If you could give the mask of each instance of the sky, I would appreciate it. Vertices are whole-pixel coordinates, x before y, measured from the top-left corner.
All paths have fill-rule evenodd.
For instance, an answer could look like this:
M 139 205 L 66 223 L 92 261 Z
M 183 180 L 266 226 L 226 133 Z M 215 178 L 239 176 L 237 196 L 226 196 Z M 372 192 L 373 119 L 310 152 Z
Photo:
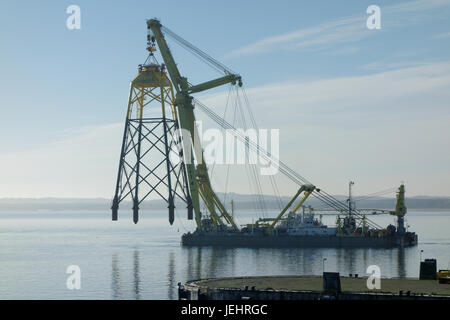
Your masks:
M 0 197 L 113 197 L 130 81 L 146 58 L 146 19 L 157 17 L 166 26 L 240 74 L 259 128 L 280 129 L 280 159 L 321 188 L 332 194 L 346 194 L 349 179 L 355 181 L 355 194 L 367 194 L 393 187 L 405 182 L 408 196 L 423 195 L 450 196 L 450 0 L 358 1 L 136 1 L 0 1 L 0 109 Z M 218 77 L 169 41 L 181 72 L 194 84 Z M 218 112 L 224 108 L 227 87 L 195 96 Z M 66 27 L 66 8 L 77 4 L 81 10 L 81 30 L 71 30 Z M 381 29 L 368 30 L 366 8 L 377 4 L 381 10 Z M 251 193 L 238 175 L 230 183 L 229 188 L 236 192 Z M 280 176 L 280 190 L 283 195 L 292 195 L 296 190 Z M 218 177 L 213 181 L 216 191 L 224 191 L 224 182 Z

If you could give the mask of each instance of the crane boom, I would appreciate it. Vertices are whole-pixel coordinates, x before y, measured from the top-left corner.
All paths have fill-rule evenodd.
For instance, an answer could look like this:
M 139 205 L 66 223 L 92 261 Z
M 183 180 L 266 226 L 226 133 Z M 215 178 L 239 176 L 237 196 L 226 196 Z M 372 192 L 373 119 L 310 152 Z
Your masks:
M 163 33 L 161 30 L 162 26 L 158 20 L 151 19 L 147 21 L 147 26 L 149 33 L 148 38 L 149 42 L 156 42 L 176 92 L 175 99 L 181 131 L 188 183 L 192 200 L 197 228 L 201 229 L 200 197 L 202 198 L 209 212 L 215 227 L 229 223 L 233 228 L 237 227 L 231 215 L 229 215 L 212 188 L 208 174 L 207 167 L 203 160 L 203 152 L 200 143 L 199 135 L 195 127 L 195 121 L 194 106 L 192 102 L 193 98 L 190 94 L 196 93 L 229 83 L 242 85 L 241 76 L 233 74 L 228 74 L 220 78 L 213 80 L 194 86 L 190 86 L 186 77 L 181 76 L 172 54 L 168 46 Z M 194 164 L 194 154 L 197 161 L 197 165 Z
M 234 86 L 237 82 L 241 87 L 242 83 L 241 78 L 239 75 L 230 74 L 223 77 L 196 85 L 192 86 L 189 87 L 188 93 L 190 94 L 199 92 L 214 88 L 228 83 L 232 83 Z
M 294 196 L 288 203 L 285 207 L 275 219 L 273 219 L 271 225 L 266 229 L 266 233 L 269 234 L 273 230 L 276 225 L 282 218 L 286 212 L 291 206 L 302 192 L 304 192 L 304 196 L 303 197 L 300 201 L 295 208 L 293 212 L 297 211 L 303 204 L 309 196 L 316 188 L 315 186 L 311 185 L 302 185 Z

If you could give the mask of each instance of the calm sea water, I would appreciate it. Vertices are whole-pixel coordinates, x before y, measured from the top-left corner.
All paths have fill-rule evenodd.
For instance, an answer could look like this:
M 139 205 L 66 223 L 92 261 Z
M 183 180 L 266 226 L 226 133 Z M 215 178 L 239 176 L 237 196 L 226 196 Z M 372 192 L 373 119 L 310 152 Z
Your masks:
M 327 258 L 324 270 L 364 275 L 367 267 L 373 264 L 380 266 L 383 277 L 418 277 L 419 272 L 420 250 L 424 250 L 422 258 L 437 258 L 438 268 L 447 268 L 450 261 L 450 212 L 438 211 L 424 212 L 410 211 L 406 217 L 411 230 L 419 233 L 419 245 L 413 248 L 397 249 L 262 249 L 186 248 L 179 245 L 181 234 L 187 230 L 194 230 L 194 225 L 183 217 L 178 218 L 173 226 L 169 226 L 166 215 L 160 212 L 145 212 L 140 222 L 134 225 L 129 214 L 121 213 L 119 222 L 111 222 L 109 213 L 100 214 L 46 213 L 0 214 L 0 299 L 177 299 L 177 283 L 200 278 L 232 276 L 267 275 L 317 275 L 322 273 L 322 259 Z M 81 290 L 69 290 L 66 286 L 67 277 L 66 270 L 69 265 L 78 265 L 81 269 Z M 393 222 L 393 216 L 376 217 L 377 224 L 386 225 Z M 335 218 L 328 217 L 325 222 L 332 223 Z

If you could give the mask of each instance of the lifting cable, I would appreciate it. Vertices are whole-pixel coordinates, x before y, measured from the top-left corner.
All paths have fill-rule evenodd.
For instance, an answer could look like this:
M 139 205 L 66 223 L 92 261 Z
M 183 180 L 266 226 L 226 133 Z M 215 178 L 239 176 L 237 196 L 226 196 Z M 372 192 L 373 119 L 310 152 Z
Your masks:
M 235 72 L 200 49 L 181 37 L 166 27 L 162 25 L 161 29 L 164 34 L 167 35 L 176 42 L 187 50 L 191 52 L 201 60 L 209 65 L 213 68 L 222 73 L 229 74 L 235 74 Z
M 257 181 L 251 167 L 245 162 L 246 167 L 245 171 L 248 181 L 251 192 L 251 197 L 253 205 L 253 209 L 257 212 L 258 211 L 265 214 L 264 206 L 261 200 L 261 191 L 260 186 Z M 234 119 L 233 126 L 236 127 L 236 121 L 237 121 L 236 117 L 238 114 L 238 108 L 241 116 L 239 119 L 243 127 L 246 128 L 245 116 L 242 114 L 242 110 L 239 106 L 239 101 L 237 96 L 235 96 L 234 103 Z
M 262 185 L 257 171 L 256 164 L 253 165 L 249 163 L 247 165 L 250 169 L 251 174 L 256 187 L 256 194 L 258 198 L 258 204 L 259 202 L 264 217 L 266 217 L 267 208 L 264 197 L 263 192 Z M 236 87 L 236 100 L 237 106 L 240 112 L 241 116 L 242 125 L 244 130 L 249 129 L 245 120 L 245 114 L 243 110 L 242 105 L 240 98 L 238 94 L 238 90 Z M 249 143 L 248 137 L 246 137 L 245 150 L 245 155 L 247 155 L 247 147 Z
M 239 139 L 243 139 L 242 142 L 252 146 L 258 154 L 261 152 L 266 161 L 273 162 L 275 159 L 278 164 L 279 170 L 294 182 L 301 186 L 304 184 L 311 184 L 309 181 L 293 170 L 281 161 L 274 158 L 271 154 L 264 150 L 258 145 L 246 138 L 245 135 L 240 134 L 236 129 L 206 106 L 195 99 L 194 100 L 195 104 L 199 106 L 201 110 L 217 123 L 226 129 L 231 129 L 232 133 Z M 226 66 L 175 33 L 163 25 L 161 29 L 163 33 L 171 38 L 180 45 L 192 53 L 204 62 L 219 72 L 227 74 L 237 74 Z M 324 191 L 323 190 L 319 191 L 315 190 L 312 195 L 324 203 L 341 212 L 348 211 L 347 206 L 343 203 Z M 354 210 L 354 214 L 361 217 L 361 213 L 358 210 Z M 374 222 L 373 225 L 379 227 Z
M 179 36 L 168 28 L 163 25 L 161 29 L 164 34 L 168 36 L 172 39 L 178 44 L 187 50 L 192 53 L 198 58 L 220 73 L 229 74 L 235 74 L 235 72 L 197 47 L 192 44 L 186 40 Z M 246 170 L 250 185 L 252 184 L 252 180 L 249 174 L 253 174 L 254 186 L 256 189 L 255 196 L 258 197 L 258 201 L 256 201 L 256 204 L 259 204 L 261 210 L 265 211 L 264 199 L 262 199 L 262 191 L 261 184 L 256 173 L 256 169 L 252 167 L 249 171 Z M 227 169 L 226 188 L 228 185 L 229 167 Z M 226 190 L 225 192 L 225 200 L 226 198 Z M 245 116 L 242 117 L 245 119 Z M 214 165 L 213 168 L 214 171 Z
M 281 161 L 272 156 L 271 154 L 263 149 L 257 144 L 246 138 L 246 136 L 240 132 L 224 119 L 220 118 L 216 113 L 198 100 L 194 99 L 194 104 L 215 122 L 226 129 L 229 129 L 232 134 L 242 142 L 246 143 L 253 148 L 253 150 L 258 152 L 267 161 L 277 164 L 279 170 L 291 180 L 301 186 L 305 184 L 311 184 L 310 182 Z M 348 207 L 342 202 L 338 200 L 329 194 L 322 190 L 316 190 L 311 194 L 317 199 L 340 212 L 348 212 Z M 354 210 L 353 214 L 362 218 L 362 214 L 358 210 Z M 382 228 L 375 223 L 368 221 L 368 224 L 374 227 Z
M 382 196 L 383 195 L 390 194 L 396 191 L 398 187 L 394 187 L 392 188 L 380 191 L 363 196 L 354 197 L 355 201 L 354 199 L 355 202 L 369 199 Z
M 231 92 L 232 92 L 232 86 L 230 83 L 226 102 L 225 106 L 225 108 L 222 119 L 226 119 L 227 112 L 229 104 Z M 212 178 L 215 167 L 216 162 L 214 162 L 211 169 L 210 173 L 211 177 Z M 224 131 L 224 128 L 222 128 L 222 135 Z M 234 126 L 234 121 L 233 124 Z
M 245 104 L 245 106 L 249 115 L 252 125 L 255 129 L 255 130 L 259 130 L 248 99 L 245 89 L 242 86 L 242 91 Z M 283 205 L 278 186 L 275 179 L 273 175 L 269 175 L 270 183 L 271 181 L 272 188 L 274 191 L 277 202 L 280 211 L 281 209 L 282 211 Z

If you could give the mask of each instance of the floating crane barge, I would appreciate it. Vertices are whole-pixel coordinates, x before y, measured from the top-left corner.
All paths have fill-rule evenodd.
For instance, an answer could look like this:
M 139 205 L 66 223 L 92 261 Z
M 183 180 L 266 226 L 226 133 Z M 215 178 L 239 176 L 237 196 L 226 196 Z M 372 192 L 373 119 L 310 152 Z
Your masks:
M 325 225 L 319 220 L 315 219 L 314 212 L 311 208 L 309 213 L 295 213 L 295 209 L 289 213 L 285 219 L 281 218 L 285 212 L 282 211 L 276 219 L 260 219 L 254 224 L 250 224 L 239 230 L 227 228 L 219 230 L 210 227 L 210 222 L 207 218 L 203 220 L 204 225 L 203 229 L 198 229 L 193 233 L 187 233 L 182 236 L 182 244 L 186 246 L 222 246 L 245 247 L 353 247 L 380 247 L 384 248 L 417 246 L 418 237 L 415 233 L 407 232 L 404 225 L 404 217 L 406 210 L 404 203 L 404 184 L 398 189 L 396 210 L 388 213 L 397 216 L 397 226 L 391 225 L 384 229 L 372 229 L 368 227 L 366 217 L 358 218 L 350 214 L 342 218 L 338 215 L 336 227 L 332 228 Z M 296 207 L 298 209 L 307 197 L 304 197 Z
M 138 66 L 138 74 L 131 83 L 130 93 L 115 192 L 112 204 L 112 220 L 118 220 L 119 203 L 130 196 L 133 204 L 133 220 L 136 224 L 139 219 L 139 205 L 151 194 L 156 194 L 167 203 L 170 224 L 174 223 L 175 198 L 186 203 L 187 219 L 196 221 L 196 231 L 182 235 L 181 242 L 185 246 L 277 247 L 385 247 L 412 246 L 417 244 L 417 234 L 405 231 L 404 218 L 406 213 L 404 184 L 398 190 L 395 210 L 382 212 L 397 216 L 396 226 L 381 227 L 369 220 L 362 212 L 351 207 L 351 198 L 347 205 L 314 185 L 252 141 L 224 119 L 191 95 L 227 84 L 242 87 L 241 77 L 161 24 L 157 19 L 147 20 L 147 48 L 149 55 L 145 63 Z M 268 161 L 278 166 L 278 170 L 298 186 L 296 193 L 275 218 L 261 218 L 254 223 L 239 227 L 213 190 L 206 165 L 203 161 L 203 151 L 195 123 L 194 107 L 200 109 L 220 126 L 231 131 L 237 139 Z M 165 39 L 166 35 L 224 74 L 221 77 L 195 85 L 190 84 L 187 78 L 182 76 Z M 297 213 L 311 195 L 337 212 L 337 227 L 328 227 L 314 217 L 314 210 Z M 146 112 L 156 104 L 161 108 L 161 117 L 146 116 Z M 154 54 L 158 47 L 165 64 L 157 63 Z M 170 154 L 178 154 L 178 163 L 169 158 Z M 207 212 L 200 212 L 202 202 Z M 148 63 L 149 58 L 154 62 Z

